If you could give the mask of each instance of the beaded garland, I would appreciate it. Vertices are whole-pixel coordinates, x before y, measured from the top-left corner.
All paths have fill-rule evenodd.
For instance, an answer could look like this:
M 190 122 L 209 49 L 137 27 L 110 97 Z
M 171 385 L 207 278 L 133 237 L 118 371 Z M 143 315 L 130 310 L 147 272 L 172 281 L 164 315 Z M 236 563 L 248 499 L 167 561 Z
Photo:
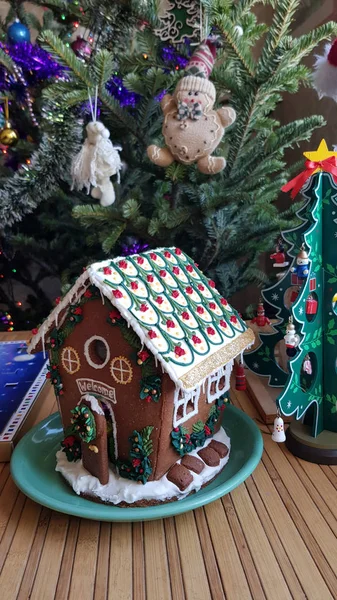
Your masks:
M 228 399 L 226 396 L 219 397 L 215 404 L 211 407 L 207 421 L 204 423 L 200 420 L 195 423 L 192 427 L 192 433 L 188 434 L 188 429 L 182 426 L 175 427 L 171 433 L 171 441 L 173 446 L 177 453 L 181 456 L 192 451 L 199 446 L 203 446 L 206 440 L 211 437 L 214 433 L 215 426 L 218 421 Z

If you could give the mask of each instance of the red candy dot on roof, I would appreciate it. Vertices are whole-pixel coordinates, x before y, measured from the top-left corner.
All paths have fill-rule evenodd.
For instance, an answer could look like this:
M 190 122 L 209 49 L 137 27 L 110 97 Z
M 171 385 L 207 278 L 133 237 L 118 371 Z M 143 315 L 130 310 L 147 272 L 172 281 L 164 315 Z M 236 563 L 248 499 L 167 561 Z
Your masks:
M 184 320 L 188 320 L 190 317 L 189 313 L 187 311 L 183 311 L 181 315 Z
M 173 298 L 177 298 L 179 295 L 179 291 L 177 290 L 172 291 L 172 294 L 171 294 Z
M 112 274 L 112 269 L 109 267 L 104 267 L 103 269 L 103 273 L 106 275 L 108 275 Z
M 217 309 L 216 308 L 216 304 L 214 302 L 210 302 L 209 304 L 209 308 L 211 308 L 213 310 Z
M 179 267 L 173 267 L 172 271 L 173 271 L 174 274 L 178 275 L 180 271 Z
M 193 272 L 194 270 L 192 266 L 191 265 L 187 265 L 186 268 L 187 271 L 189 272 Z
M 188 286 L 185 290 L 187 294 L 192 294 L 193 292 L 193 291 L 192 287 Z
M 116 289 L 117 290 L 113 290 L 112 293 L 115 298 L 122 298 L 123 296 L 122 292 L 120 290 Z
M 166 252 L 165 250 L 164 255 L 166 258 L 170 258 L 171 257 L 171 253 L 167 251 Z
M 198 314 L 203 314 L 204 312 L 204 308 L 202 306 L 198 306 L 196 310 L 197 310 Z
M 157 333 L 155 331 L 151 330 L 149 330 L 148 333 L 148 337 L 151 339 L 155 339 L 157 337 Z
M 147 280 L 150 284 L 151 283 L 154 281 L 154 277 L 151 275 L 147 275 Z
M 159 296 L 156 298 L 156 302 L 159 304 L 162 304 L 164 301 L 163 297 Z
M 221 319 L 220 324 L 223 328 L 227 328 L 227 324 L 223 319 L 222 321 Z
M 192 337 L 192 341 L 194 344 L 198 344 L 201 343 L 201 339 L 198 336 L 194 335 Z
M 138 283 L 136 281 L 132 281 L 130 285 L 131 285 L 131 289 L 136 290 L 138 289 Z
M 137 258 L 137 263 L 141 265 L 144 263 L 144 258 L 140 256 L 138 257 Z
M 174 351 L 177 356 L 182 356 L 186 354 L 186 351 L 182 348 L 180 346 L 176 346 Z
M 175 324 L 172 320 L 168 319 L 170 320 L 167 320 L 166 324 L 167 328 L 175 328 Z
M 126 261 L 124 260 L 120 260 L 118 264 L 121 269 L 126 269 L 127 267 L 128 266 Z
M 157 259 L 157 255 L 153 253 L 150 253 L 150 257 L 152 260 L 156 260 Z
M 92 297 L 92 293 L 88 288 L 84 293 L 84 297 L 88 298 Z
M 206 330 L 209 335 L 213 335 L 215 334 L 215 330 L 211 327 L 207 327 L 207 330 Z
M 149 307 L 144 303 L 142 304 L 141 304 L 139 309 L 141 312 L 145 312 L 147 311 Z
M 236 322 L 237 324 L 237 320 L 238 320 L 236 316 L 234 315 L 233 314 L 230 318 L 230 321 L 235 324 Z
M 209 280 L 209 282 L 208 282 L 210 287 L 213 288 L 215 288 L 215 282 L 213 280 Z
M 38 333 L 38 328 L 33 328 L 31 331 L 32 334 L 35 335 Z
M 200 291 L 204 291 L 205 288 L 204 287 L 202 284 L 198 284 L 198 286 L 197 286 Z
M 166 273 L 167 274 L 165 270 L 161 270 L 160 269 L 159 274 L 161 277 L 166 277 Z
M 221 298 L 220 303 L 221 301 L 221 304 L 225 306 L 228 305 L 228 301 L 226 300 L 227 299 Z
M 55 300 L 55 304 L 58 305 L 61 301 L 61 297 L 57 297 Z
M 177 255 L 181 255 L 182 253 L 182 252 L 178 247 L 177 249 L 176 247 L 175 252 Z

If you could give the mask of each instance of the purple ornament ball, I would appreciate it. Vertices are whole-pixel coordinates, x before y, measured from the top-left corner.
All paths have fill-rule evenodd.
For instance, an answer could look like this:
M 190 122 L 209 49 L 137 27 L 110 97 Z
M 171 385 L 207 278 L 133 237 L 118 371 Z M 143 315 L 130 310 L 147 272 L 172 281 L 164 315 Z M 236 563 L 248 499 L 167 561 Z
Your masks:
M 89 42 L 83 38 L 79 36 L 78 35 L 77 39 L 72 42 L 71 47 L 77 57 L 87 60 L 90 58 L 92 52 L 92 48 Z

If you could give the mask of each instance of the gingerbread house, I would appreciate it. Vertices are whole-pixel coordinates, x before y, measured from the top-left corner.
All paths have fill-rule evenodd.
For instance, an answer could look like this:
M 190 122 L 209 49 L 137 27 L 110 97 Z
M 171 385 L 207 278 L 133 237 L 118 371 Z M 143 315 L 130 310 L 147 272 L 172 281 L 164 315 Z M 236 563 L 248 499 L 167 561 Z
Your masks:
M 227 452 L 220 448 L 222 442 L 215 437 L 220 428 L 222 411 L 227 400 L 234 358 L 254 342 L 253 333 L 192 260 L 179 248 L 162 248 L 127 257 L 114 258 L 89 266 L 35 334 L 29 345 L 29 352 L 48 351 L 50 359 L 49 376 L 54 387 L 65 432 L 62 448 L 57 455 L 57 467 L 73 486 L 75 491 L 118 504 L 140 500 L 166 499 L 173 495 L 186 494 L 213 477 L 224 465 Z M 130 496 L 130 489 L 146 488 L 156 483 L 161 484 L 147 495 L 138 491 Z M 123 481 L 129 484 L 127 498 L 121 491 Z M 218 443 L 218 455 L 209 458 Z M 203 477 L 196 472 L 206 465 Z M 215 445 L 212 452 L 208 446 L 212 438 Z M 171 480 L 171 492 L 164 487 Z

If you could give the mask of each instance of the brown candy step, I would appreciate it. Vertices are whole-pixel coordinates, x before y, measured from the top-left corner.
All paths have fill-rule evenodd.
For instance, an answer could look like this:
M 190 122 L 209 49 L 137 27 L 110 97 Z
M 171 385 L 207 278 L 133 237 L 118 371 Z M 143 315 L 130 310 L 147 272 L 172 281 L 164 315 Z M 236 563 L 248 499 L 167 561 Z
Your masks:
M 197 474 L 200 474 L 204 468 L 204 464 L 201 460 L 194 456 L 187 454 L 182 457 L 181 463 L 183 466 Z
M 228 452 L 229 452 L 229 448 L 224 444 L 215 440 L 212 440 L 208 446 L 210 448 L 211 448 L 217 452 L 221 459 L 227 456 Z
M 207 465 L 212 467 L 214 466 L 218 466 L 220 462 L 220 459 L 219 454 L 208 445 L 206 448 L 201 449 L 198 453 L 198 454 L 206 464 Z
M 176 463 L 168 472 L 166 476 L 168 480 L 175 484 L 183 492 L 190 484 L 193 480 L 193 476 L 187 468 L 180 464 Z

